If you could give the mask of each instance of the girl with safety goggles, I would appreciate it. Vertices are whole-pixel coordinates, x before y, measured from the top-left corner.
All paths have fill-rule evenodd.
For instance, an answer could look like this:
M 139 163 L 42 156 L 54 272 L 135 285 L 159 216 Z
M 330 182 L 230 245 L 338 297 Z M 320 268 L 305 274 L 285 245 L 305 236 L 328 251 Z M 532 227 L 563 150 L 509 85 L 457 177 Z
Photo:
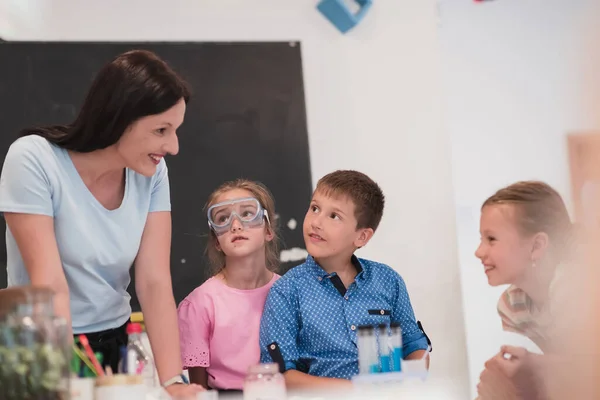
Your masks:
M 260 320 L 268 292 L 272 285 L 280 276 L 274 272 L 279 266 L 278 237 L 273 221 L 275 214 L 273 197 L 268 189 L 260 183 L 242 179 L 223 184 L 212 193 L 207 203 L 207 215 L 210 232 L 208 238 L 207 253 L 216 273 L 182 301 L 178 309 L 183 366 L 189 370 L 190 381 L 217 390 L 242 390 L 243 382 L 249 366 L 260 363 L 259 334 Z

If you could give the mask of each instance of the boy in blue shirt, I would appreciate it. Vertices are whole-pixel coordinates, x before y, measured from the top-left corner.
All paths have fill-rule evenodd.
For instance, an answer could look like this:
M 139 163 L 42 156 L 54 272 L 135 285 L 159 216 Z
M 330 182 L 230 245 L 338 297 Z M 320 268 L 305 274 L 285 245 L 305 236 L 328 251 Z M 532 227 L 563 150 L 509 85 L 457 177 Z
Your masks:
M 355 257 L 354 252 L 368 243 L 378 226 L 384 210 L 384 196 L 379 186 L 366 175 L 356 171 L 335 171 L 319 180 L 303 223 L 304 238 L 309 255 L 305 263 L 291 269 L 273 285 L 267 298 L 261 322 L 260 335 L 261 363 L 277 362 L 282 370 L 289 388 L 305 388 L 338 383 L 348 384 L 350 378 L 358 373 L 357 331 L 359 326 L 399 323 L 402 330 L 404 359 L 424 358 L 430 342 L 415 318 L 405 284 L 400 275 L 387 265 Z

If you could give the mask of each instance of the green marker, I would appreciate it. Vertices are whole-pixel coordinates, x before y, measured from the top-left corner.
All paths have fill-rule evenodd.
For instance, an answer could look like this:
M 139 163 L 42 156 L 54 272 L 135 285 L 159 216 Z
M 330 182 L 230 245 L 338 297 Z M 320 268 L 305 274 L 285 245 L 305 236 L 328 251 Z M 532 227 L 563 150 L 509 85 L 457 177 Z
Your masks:
M 83 377 L 90 378 L 90 377 L 94 378 L 98 376 L 95 372 L 91 370 L 88 366 L 84 364 L 83 371 Z M 95 353 L 94 354 L 101 366 L 103 361 L 103 357 L 102 353 L 97 352 Z
M 70 364 L 70 369 L 71 373 L 77 375 L 75 376 L 79 376 L 81 367 L 81 361 L 75 352 L 72 352 L 72 356 Z

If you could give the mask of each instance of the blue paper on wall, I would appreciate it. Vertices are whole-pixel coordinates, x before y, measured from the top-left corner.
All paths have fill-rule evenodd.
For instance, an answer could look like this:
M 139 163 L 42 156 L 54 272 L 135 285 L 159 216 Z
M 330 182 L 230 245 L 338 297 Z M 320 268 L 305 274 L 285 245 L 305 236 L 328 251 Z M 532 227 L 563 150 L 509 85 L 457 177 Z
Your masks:
M 364 17 L 372 5 L 373 1 L 371 0 L 354 0 L 360 8 L 354 13 L 346 3 L 346 0 L 321 0 L 317 6 L 317 8 L 340 32 L 345 33 L 358 24 Z

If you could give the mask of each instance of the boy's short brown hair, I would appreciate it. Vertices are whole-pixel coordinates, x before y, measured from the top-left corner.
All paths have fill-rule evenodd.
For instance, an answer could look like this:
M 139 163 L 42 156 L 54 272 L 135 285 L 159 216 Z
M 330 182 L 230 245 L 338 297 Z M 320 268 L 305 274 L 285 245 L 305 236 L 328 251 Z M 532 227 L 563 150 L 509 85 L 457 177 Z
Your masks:
M 337 170 L 322 177 L 318 182 L 315 190 L 328 196 L 346 196 L 355 204 L 355 217 L 357 220 L 357 229 L 370 228 L 376 230 L 381 220 L 383 214 L 385 199 L 383 192 L 376 182 L 375 182 L 365 174 L 354 170 Z

